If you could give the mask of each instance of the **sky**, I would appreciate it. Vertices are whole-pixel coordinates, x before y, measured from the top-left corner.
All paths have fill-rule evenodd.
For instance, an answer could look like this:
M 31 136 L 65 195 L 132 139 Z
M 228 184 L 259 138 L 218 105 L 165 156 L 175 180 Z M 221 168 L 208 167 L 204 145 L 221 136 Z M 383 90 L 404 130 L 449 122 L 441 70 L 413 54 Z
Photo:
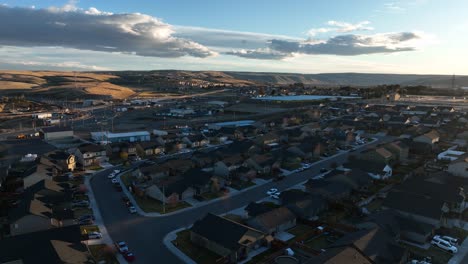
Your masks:
M 314 73 L 347 72 L 468 75 L 468 68 L 465 64 L 468 58 L 468 18 L 465 14 L 468 9 L 468 0 L 414 0 L 398 1 L 376 0 L 333 0 L 321 1 L 299 0 L 246 0 L 226 1 L 222 0 L 112 1 L 84 0 L 79 1 L 31 0 L 0 0 L 0 69 L 105 71 L 110 70 L 151 70 L 166 69 Z

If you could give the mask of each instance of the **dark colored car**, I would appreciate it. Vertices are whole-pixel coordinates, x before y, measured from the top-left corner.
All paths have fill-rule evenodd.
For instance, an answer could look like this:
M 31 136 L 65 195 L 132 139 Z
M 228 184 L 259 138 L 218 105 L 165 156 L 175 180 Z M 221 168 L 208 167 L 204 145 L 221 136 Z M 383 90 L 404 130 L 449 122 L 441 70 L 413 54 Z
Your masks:
M 128 262 L 133 262 L 135 260 L 135 256 L 134 254 L 130 252 L 125 252 L 127 253 L 123 253 L 123 255 L 124 259 Z

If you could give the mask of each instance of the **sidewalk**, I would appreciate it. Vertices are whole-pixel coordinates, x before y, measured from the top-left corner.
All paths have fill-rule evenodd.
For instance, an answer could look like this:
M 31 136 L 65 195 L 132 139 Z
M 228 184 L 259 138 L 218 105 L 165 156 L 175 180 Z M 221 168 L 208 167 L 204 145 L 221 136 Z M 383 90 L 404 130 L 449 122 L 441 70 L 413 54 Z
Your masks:
M 93 171 L 93 174 L 85 178 L 84 184 L 88 190 L 88 196 L 91 210 L 92 209 L 95 220 L 94 224 L 98 227 L 102 235 L 102 239 L 96 240 L 88 241 L 89 245 L 104 244 L 113 245 L 114 243 L 107 230 L 103 222 L 101 214 L 95 199 L 93 191 L 91 187 L 90 180 L 93 178 L 96 171 Z M 121 254 L 116 254 L 116 258 L 119 263 L 128 263 L 124 259 Z
M 452 264 L 465 263 L 466 259 L 464 258 L 467 257 L 468 259 L 468 238 L 466 238 L 463 242 L 458 248 L 458 252 L 449 260 L 448 264 Z
M 177 233 L 185 229 L 186 228 L 180 228 L 169 233 L 164 237 L 163 242 L 168 249 L 181 260 L 185 263 L 190 264 L 198 264 L 194 261 L 173 245 L 172 241 L 174 241 L 177 237 Z
M 120 177 L 126 172 L 124 171 L 120 173 L 116 177 L 118 180 L 122 187 L 123 191 L 135 207 L 138 214 L 142 216 L 149 217 L 163 217 L 172 215 L 180 213 L 186 211 L 195 209 L 198 207 L 213 203 L 225 198 L 226 197 L 221 197 L 214 199 L 208 201 L 196 202 L 192 200 L 193 206 L 185 208 L 172 212 L 164 214 L 159 213 L 155 212 L 148 213 L 143 211 L 138 205 L 133 196 L 123 183 Z M 251 189 L 270 182 L 273 180 L 266 180 L 257 178 L 252 181 L 256 184 L 249 187 L 238 191 L 229 193 L 228 197 L 232 197 L 240 194 Z M 340 152 L 328 157 L 320 160 L 313 163 L 312 165 L 316 165 L 321 163 L 326 162 L 330 159 L 334 158 L 341 155 L 344 155 L 348 152 Z M 367 142 L 366 144 L 361 145 L 356 148 L 362 148 L 368 145 L 375 143 L 375 139 L 371 142 Z M 327 174 L 326 173 L 320 174 L 322 177 Z M 270 197 L 266 197 L 267 200 Z M 275 199 L 273 202 L 277 202 Z
M 194 209 L 198 207 L 202 206 L 219 201 L 220 200 L 225 199 L 225 197 L 221 197 L 213 199 L 208 201 L 196 202 L 193 206 L 185 208 L 172 212 L 164 214 L 159 213 L 155 212 L 148 213 L 143 211 L 138 205 L 132 194 L 126 187 L 123 183 L 121 179 L 121 175 L 122 176 L 124 172 L 121 172 L 121 173 L 117 175 L 118 180 L 122 187 L 123 191 L 135 207 L 139 215 L 147 217 L 163 217 L 172 215 L 180 213 L 185 211 Z M 258 186 L 259 185 L 254 185 L 247 188 L 240 190 L 235 190 L 235 192 L 230 192 L 228 196 L 231 197 L 240 194 L 245 191 L 249 190 Z M 272 180 L 267 181 L 263 180 L 263 183 L 266 183 L 271 181 Z

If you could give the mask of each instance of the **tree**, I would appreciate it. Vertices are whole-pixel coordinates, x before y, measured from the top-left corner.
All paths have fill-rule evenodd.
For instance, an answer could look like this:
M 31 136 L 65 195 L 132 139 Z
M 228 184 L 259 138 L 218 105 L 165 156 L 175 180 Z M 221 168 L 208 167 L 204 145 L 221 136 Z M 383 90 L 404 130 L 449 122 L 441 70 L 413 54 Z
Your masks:
M 128 159 L 128 152 L 123 151 L 121 152 L 120 153 L 120 158 L 125 161 L 129 160 Z

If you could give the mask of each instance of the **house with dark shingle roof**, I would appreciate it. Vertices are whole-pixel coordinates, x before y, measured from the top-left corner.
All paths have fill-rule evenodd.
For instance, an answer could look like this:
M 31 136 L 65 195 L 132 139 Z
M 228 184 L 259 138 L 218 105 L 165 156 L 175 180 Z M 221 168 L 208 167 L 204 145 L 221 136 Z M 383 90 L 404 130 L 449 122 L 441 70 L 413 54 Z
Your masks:
M 265 233 L 273 235 L 291 228 L 296 226 L 296 218 L 295 214 L 291 212 L 288 208 L 284 207 L 280 207 L 256 216 L 252 218 L 247 221 L 247 225 L 256 229 L 260 230 Z
M 75 225 L 64 227 L 56 228 L 5 238 L 0 240 L 0 263 L 19 263 L 26 264 L 49 263 L 94 263 L 91 258 L 85 245 L 81 243 L 82 238 L 81 235 L 80 226 Z
M 406 192 L 405 191 L 392 190 L 387 195 L 382 205 L 382 209 L 392 209 L 397 211 L 404 216 L 413 218 L 417 221 L 432 225 L 438 228 L 441 226 L 444 213 L 450 211 L 446 203 L 442 200 L 422 195 Z
M 325 250 L 336 248 L 341 248 L 352 247 L 363 253 L 367 258 L 371 260 L 371 263 L 383 264 L 394 263 L 406 263 L 408 255 L 406 249 L 397 244 L 395 240 L 382 229 L 377 227 L 377 228 L 361 230 L 356 232 L 350 233 L 337 240 L 332 246 L 326 248 Z
M 424 244 L 430 241 L 435 232 L 435 226 L 425 223 L 416 220 L 412 218 L 404 216 L 394 210 L 390 209 L 388 210 L 383 210 L 375 213 L 369 216 L 370 221 L 374 222 L 388 233 L 398 240 L 405 240 L 413 243 Z
M 246 226 L 223 217 L 208 213 L 205 217 L 195 222 L 190 230 L 190 236 L 191 242 L 202 247 L 206 248 L 222 257 L 226 257 L 231 263 L 235 263 L 246 258 L 251 251 L 265 243 L 267 239 L 264 233 L 256 229 Z

